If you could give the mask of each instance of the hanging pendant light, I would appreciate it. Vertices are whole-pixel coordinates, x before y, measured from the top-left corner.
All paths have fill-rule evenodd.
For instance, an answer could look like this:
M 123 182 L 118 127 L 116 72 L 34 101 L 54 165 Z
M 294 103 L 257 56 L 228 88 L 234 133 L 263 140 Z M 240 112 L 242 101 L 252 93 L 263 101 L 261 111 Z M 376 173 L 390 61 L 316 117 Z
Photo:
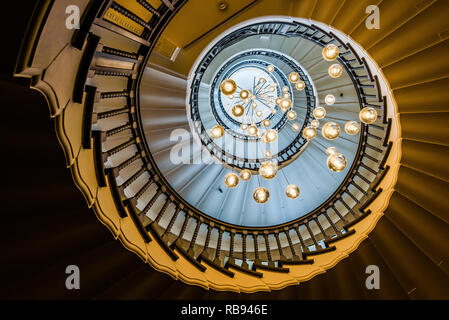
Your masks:
M 360 131 L 360 125 L 358 122 L 354 121 L 348 121 L 345 125 L 344 129 L 347 134 L 350 135 L 355 135 L 359 133 Z
M 332 61 L 338 58 L 339 53 L 339 49 L 337 45 L 333 44 L 328 44 L 323 48 L 322 53 L 323 58 L 327 61 Z
M 269 161 L 262 163 L 259 169 L 259 173 L 262 178 L 269 180 L 275 177 L 277 173 L 277 166 L 272 161 Z
M 335 96 L 331 94 L 327 94 L 329 95 L 326 95 L 325 100 L 324 98 L 326 105 L 328 105 L 329 106 L 334 104 L 336 100 Z
M 326 109 L 323 107 L 317 107 L 313 110 L 313 114 L 316 119 L 323 119 L 326 115 Z
M 248 181 L 251 177 L 252 175 L 250 170 L 246 169 L 245 169 L 240 172 L 240 179 L 243 181 Z
M 293 184 L 289 184 L 285 189 L 285 193 L 288 198 L 294 199 L 300 196 L 300 190 L 298 186 Z
M 292 130 L 294 131 L 298 131 L 300 130 L 300 126 L 299 123 L 296 122 L 292 124 Z
M 239 183 L 239 178 L 237 174 L 233 172 L 229 172 L 231 173 L 226 174 L 224 178 L 224 182 L 227 187 L 232 189 L 233 188 L 237 187 L 237 186 Z
M 333 78 L 337 78 L 341 76 L 343 72 L 343 67 L 339 64 L 334 64 L 330 66 L 328 70 L 329 76 Z
M 310 124 L 310 126 L 315 127 L 313 128 L 318 128 L 319 126 L 319 120 L 315 119 L 313 119 Z
M 277 140 L 278 136 L 278 134 L 277 130 L 273 129 L 270 129 L 266 131 L 262 138 L 262 141 L 266 143 L 271 143 Z
M 316 128 L 312 127 L 313 126 L 309 126 L 305 128 L 304 127 L 303 133 L 303 137 L 307 139 L 307 140 L 311 140 L 316 137 L 317 132 Z
M 234 105 L 232 108 L 232 113 L 234 117 L 240 117 L 244 114 L 244 110 L 245 110 L 243 106 L 239 104 L 238 105 Z
M 295 83 L 299 81 L 300 79 L 300 77 L 298 73 L 297 72 L 293 72 L 289 74 L 289 81 L 293 83 Z
M 257 188 L 256 188 L 253 194 L 253 198 L 255 201 L 256 202 L 260 204 L 266 203 L 269 199 L 270 195 L 268 189 L 267 189 L 263 187 L 259 187 Z
M 302 81 L 298 81 L 297 83 L 296 81 L 295 87 L 298 91 L 302 91 L 305 87 L 305 83 Z
M 214 125 L 210 130 L 210 135 L 213 139 L 217 139 L 221 138 L 224 134 L 224 130 L 222 126 L 218 125 Z
M 337 148 L 333 147 L 328 147 L 326 150 L 326 155 L 329 156 L 335 154 L 337 154 L 338 153 Z
M 240 98 L 243 100 L 248 99 L 250 95 L 249 91 L 247 90 L 241 90 L 239 94 Z
M 220 91 L 225 95 L 231 95 L 235 93 L 237 89 L 237 86 L 234 80 L 230 79 L 224 79 L 220 85 Z
M 274 66 L 272 65 L 268 65 L 266 68 L 267 71 L 271 73 L 272 72 L 274 71 Z
M 334 153 L 336 154 L 331 154 L 327 159 L 327 165 L 330 170 L 334 172 L 340 172 L 344 170 L 347 164 L 347 161 L 344 155 L 340 153 Z
M 288 110 L 287 117 L 290 120 L 295 120 L 297 118 L 297 114 L 296 111 L 292 110 L 290 110 L 289 112 Z
M 378 115 L 376 109 L 375 109 L 371 107 L 364 107 L 359 113 L 359 117 L 361 121 L 362 122 L 366 124 L 372 124 L 377 121 Z
M 327 122 L 323 127 L 322 129 L 322 133 L 323 137 L 329 140 L 333 140 L 337 138 L 340 134 L 341 130 L 339 125 L 337 123 L 333 122 Z
M 266 119 L 262 121 L 262 125 L 265 127 L 269 127 L 271 125 L 271 121 L 268 119 Z

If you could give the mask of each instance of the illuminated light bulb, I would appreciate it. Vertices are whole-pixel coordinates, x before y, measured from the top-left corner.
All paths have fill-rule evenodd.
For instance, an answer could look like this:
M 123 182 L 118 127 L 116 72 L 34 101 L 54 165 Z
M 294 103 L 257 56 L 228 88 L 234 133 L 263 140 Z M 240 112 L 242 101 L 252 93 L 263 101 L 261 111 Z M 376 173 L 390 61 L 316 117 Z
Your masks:
M 248 124 L 242 123 L 240 126 L 241 129 L 245 131 L 246 129 L 247 131 L 248 126 L 246 125 Z
M 210 130 L 210 136 L 215 139 L 219 139 L 220 138 L 224 135 L 224 131 L 223 127 L 219 125 L 214 125 Z
M 245 100 L 244 98 L 244 103 L 247 104 L 249 104 L 251 100 L 249 99 L 251 98 L 246 98 Z
M 344 129 L 347 134 L 350 135 L 355 135 L 359 133 L 360 131 L 360 125 L 358 122 L 354 121 L 348 121 L 345 125 Z
M 316 128 L 309 126 L 305 128 L 304 127 L 303 133 L 303 137 L 307 139 L 307 140 L 311 140 L 312 139 L 316 136 L 317 132 Z
M 323 48 L 322 53 L 323 58 L 327 61 L 332 61 L 338 58 L 339 53 L 339 49 L 337 45 L 333 44 L 328 44 Z
M 287 98 L 288 99 L 282 99 L 280 103 L 280 108 L 281 106 L 282 111 L 286 112 L 291 106 L 292 105 L 292 101 L 291 100 Z
M 247 90 L 241 90 L 239 94 L 240 98 L 244 100 L 245 99 L 247 99 L 250 95 L 249 91 Z
M 252 109 L 256 109 L 257 108 L 257 104 L 258 103 L 254 102 L 252 104 Z
M 277 173 L 277 167 L 272 161 L 268 161 L 263 163 L 262 163 L 259 169 L 259 174 L 260 174 L 262 178 L 269 180 L 275 177 Z
M 268 89 L 268 91 L 273 92 L 276 90 L 274 86 L 270 86 Z
M 263 83 L 267 80 L 264 78 L 260 78 L 259 81 L 259 83 Z
M 326 109 L 323 107 L 318 107 L 313 110 L 313 114 L 316 119 L 323 119 L 326 115 Z
M 220 85 L 220 91 L 225 95 L 231 95 L 235 93 L 237 89 L 237 86 L 234 80 L 230 79 L 224 79 Z
M 277 112 L 277 110 L 276 109 L 272 109 L 271 113 L 274 114 L 278 113 Z
M 290 98 L 290 94 L 288 92 L 284 92 L 282 96 L 285 100 L 286 99 Z
M 259 131 L 256 125 L 253 124 L 249 126 L 247 130 L 248 135 L 252 136 L 256 136 L 258 135 L 258 131 Z
M 231 173 L 226 174 L 224 178 L 224 182 L 227 187 L 232 189 L 233 188 L 237 187 L 237 186 L 239 183 L 239 178 L 237 174 L 233 172 L 229 172 Z
M 330 105 L 329 106 L 334 104 L 336 100 L 334 95 L 330 94 L 328 95 L 326 95 L 325 100 L 324 98 L 326 105 Z
M 330 66 L 328 70 L 329 76 L 333 78 L 337 78 L 341 76 L 343 72 L 343 67 L 339 64 L 334 64 Z
M 260 86 L 258 85 L 254 88 L 259 89 L 260 89 Z
M 269 119 L 265 119 L 264 121 L 263 119 L 262 125 L 265 127 L 269 127 L 271 125 L 271 121 Z
M 293 123 L 292 126 L 292 130 L 294 131 L 298 131 L 300 130 L 300 126 L 299 123 L 295 122 L 297 123 Z
M 260 188 L 256 188 L 253 194 L 253 198 L 255 201 L 256 202 L 260 204 L 266 203 L 269 199 L 270 195 L 268 189 L 267 189 L 263 187 L 258 187 Z
M 285 190 L 285 193 L 287 197 L 293 199 L 297 198 L 300 194 L 300 190 L 298 186 L 293 184 L 291 184 L 287 186 Z
M 293 72 L 289 74 L 289 81 L 293 83 L 295 83 L 299 81 L 300 79 L 300 77 L 298 73 L 297 72 Z
M 327 122 L 322 128 L 322 133 L 323 137 L 329 140 L 333 140 L 337 138 L 340 134 L 341 130 L 339 125 L 337 123 L 333 122 Z
M 336 154 L 331 154 L 327 159 L 327 165 L 330 170 L 334 172 L 340 172 L 344 170 L 347 164 L 347 161 L 344 155 L 340 153 L 334 153 Z
M 262 111 L 258 110 L 256 113 L 257 118 L 258 117 L 261 117 L 262 115 Z
M 290 89 L 286 86 L 285 85 L 282 89 L 283 92 L 288 92 L 289 90 Z
M 305 87 L 305 83 L 303 81 L 299 81 L 295 84 L 295 88 L 299 91 L 302 91 Z
M 278 137 L 278 133 L 277 130 L 273 129 L 268 129 L 263 136 L 263 142 L 268 143 L 270 143 L 276 141 Z
M 376 109 L 375 109 L 371 107 L 364 107 L 359 113 L 359 117 L 362 122 L 366 124 L 372 124 L 377 121 L 378 115 Z
M 245 169 L 240 172 L 240 179 L 243 181 L 248 181 L 251 177 L 252 175 L 250 170 L 246 169 Z
M 234 95 L 229 95 L 228 98 L 230 99 L 234 99 Z
M 335 154 L 337 154 L 338 153 L 337 148 L 333 147 L 328 147 L 326 150 L 326 155 L 329 156 Z
M 272 154 L 270 150 L 267 150 L 265 153 L 265 157 L 268 158 L 272 156 Z
M 265 99 L 269 97 L 268 96 L 267 94 L 262 94 L 261 97 Z
M 234 105 L 232 108 L 232 112 L 233 116 L 237 117 L 241 117 L 244 113 L 244 109 L 245 110 L 243 106 L 238 104 L 239 105 Z
M 253 94 L 251 97 L 251 100 L 255 100 L 256 98 L 255 94 L 254 96 Z
M 287 114 L 287 118 L 290 120 L 293 120 L 297 118 L 297 114 L 294 110 L 290 110 Z
M 272 65 L 270 65 L 266 67 L 266 70 L 271 73 L 272 72 L 274 71 L 274 66 Z
M 282 101 L 282 98 L 278 97 L 275 99 L 275 101 L 276 105 L 280 105 L 281 101 Z
M 318 128 L 319 126 L 319 120 L 315 119 L 311 121 L 310 125 L 315 128 Z

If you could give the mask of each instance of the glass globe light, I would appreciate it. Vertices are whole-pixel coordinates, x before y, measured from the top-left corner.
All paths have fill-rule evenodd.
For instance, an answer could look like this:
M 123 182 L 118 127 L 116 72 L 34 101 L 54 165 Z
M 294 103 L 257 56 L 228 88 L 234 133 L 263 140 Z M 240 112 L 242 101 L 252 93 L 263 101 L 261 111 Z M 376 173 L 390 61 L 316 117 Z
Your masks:
M 248 135 L 252 136 L 256 136 L 258 135 L 258 131 L 259 131 L 256 125 L 253 124 L 249 126 L 247 130 Z
M 378 115 L 376 109 L 375 109 L 371 107 L 364 107 L 359 113 L 359 117 L 362 122 L 366 124 L 372 124 L 377 121 Z
M 251 106 L 253 108 L 251 109 L 256 109 L 257 107 L 257 103 L 255 102 L 253 102 Z
M 330 155 L 327 159 L 327 165 L 330 170 L 336 172 L 340 172 L 344 170 L 347 164 L 347 161 L 344 155 L 340 153 Z
M 296 81 L 295 87 L 298 91 L 302 91 L 305 87 L 305 83 L 302 81 L 298 81 L 297 83 Z
M 294 110 L 290 110 L 287 114 L 287 118 L 290 120 L 293 120 L 297 118 L 297 114 Z
M 264 121 L 263 119 L 262 125 L 265 127 L 269 127 L 271 125 L 271 121 L 269 119 L 265 119 Z
M 293 199 L 297 198 L 300 194 L 300 190 L 298 186 L 293 184 L 289 184 L 285 189 L 285 193 L 287 197 Z
M 266 150 L 265 153 L 265 157 L 268 158 L 272 156 L 272 154 L 270 150 Z
M 247 131 L 248 126 L 246 125 L 248 124 L 242 123 L 240 126 L 241 129 L 245 131 L 246 129 Z
M 258 110 L 256 113 L 257 118 L 258 117 L 261 117 L 262 115 L 262 111 Z
M 268 89 L 269 92 L 274 92 L 276 90 L 274 86 L 270 86 Z
M 248 90 L 241 90 L 239 94 L 240 98 L 244 100 L 248 98 L 249 98 L 250 94 Z
M 296 122 L 292 124 L 292 130 L 294 131 L 298 131 L 300 130 L 300 126 L 299 123 Z
M 298 73 L 297 72 L 293 72 L 289 74 L 289 81 L 293 83 L 295 83 L 299 81 L 300 79 L 300 77 Z
M 331 94 L 327 94 L 329 95 L 326 95 L 325 100 L 324 98 L 326 105 L 330 105 L 329 106 L 334 104 L 336 100 L 335 96 Z
M 210 130 L 210 136 L 215 139 L 219 139 L 220 138 L 224 135 L 224 131 L 223 127 L 219 125 L 214 125 Z
M 274 66 L 272 65 L 268 65 L 266 68 L 267 71 L 271 73 L 272 72 L 274 71 Z
M 283 98 L 286 99 L 290 98 L 290 94 L 288 92 L 284 92 L 282 95 Z
M 343 72 L 343 67 L 339 64 L 334 64 L 330 66 L 328 70 L 329 76 L 333 78 L 337 78 L 341 76 Z
M 234 80 L 230 79 L 224 79 L 220 85 L 220 91 L 225 95 L 231 95 L 235 93 L 237 89 L 237 86 Z
M 327 61 L 331 61 L 336 60 L 339 54 L 339 49 L 337 45 L 333 44 L 328 44 L 323 48 L 322 53 L 323 58 Z
M 252 175 L 250 170 L 246 169 L 245 169 L 240 172 L 240 179 L 243 181 L 248 181 L 251 177 Z
M 317 128 L 319 127 L 319 120 L 315 119 L 313 119 L 310 124 L 312 127 Z
M 232 100 L 233 98 L 234 100 L 234 95 L 232 94 L 233 95 L 229 95 L 228 98 Z
M 229 172 L 231 173 L 226 174 L 224 178 L 224 182 L 227 187 L 232 189 L 233 188 L 237 187 L 237 186 L 239 183 L 239 178 L 237 174 L 233 172 Z
M 239 104 L 238 105 L 234 105 L 232 108 L 232 113 L 234 117 L 240 117 L 244 114 L 244 110 L 245 110 L 243 106 Z
M 267 189 L 263 187 L 258 187 L 260 188 L 256 188 L 253 194 L 253 198 L 256 202 L 261 204 L 266 203 L 269 199 L 270 194 L 269 193 L 268 189 Z
M 268 180 L 273 178 L 276 176 L 277 172 L 277 167 L 272 161 L 269 161 L 262 163 L 259 169 L 259 173 L 261 176 L 263 178 Z
M 283 92 L 288 92 L 289 90 L 288 86 L 284 86 L 282 89 Z
M 282 100 L 282 98 L 278 97 L 275 99 L 275 103 L 278 105 L 280 105 L 280 104 Z
M 333 122 L 327 122 L 322 128 L 322 133 L 323 137 L 329 140 L 333 140 L 337 138 L 340 134 L 341 130 L 339 125 L 337 123 Z
M 262 78 L 259 79 L 259 83 L 263 83 L 267 80 L 266 79 L 262 77 Z
M 316 119 L 323 119 L 326 115 L 326 109 L 323 107 L 318 107 L 313 110 L 313 114 Z
M 280 106 L 282 110 L 282 111 L 286 112 L 291 106 L 292 105 L 292 101 L 291 100 L 287 98 L 288 99 L 282 99 L 281 103 L 280 101 Z
M 348 121 L 345 125 L 344 129 L 347 134 L 350 135 L 355 135 L 359 133 L 360 131 L 360 125 L 358 122 L 354 121 Z
M 244 102 L 245 104 L 249 104 L 251 100 L 249 98 L 245 98 L 247 99 L 244 99 Z
M 337 148 L 333 147 L 328 147 L 326 150 L 326 155 L 329 156 L 335 154 L 337 154 L 338 153 Z
M 272 109 L 271 113 L 274 114 L 278 113 L 276 112 L 278 111 L 274 108 L 275 109 Z
M 303 133 L 303 137 L 307 139 L 307 140 L 311 140 L 312 139 L 316 136 L 317 132 L 316 128 L 309 126 L 305 128 L 304 127 Z
M 278 133 L 277 130 L 273 129 L 270 129 L 265 132 L 265 133 L 262 140 L 266 143 L 270 143 L 276 141 L 278 137 Z

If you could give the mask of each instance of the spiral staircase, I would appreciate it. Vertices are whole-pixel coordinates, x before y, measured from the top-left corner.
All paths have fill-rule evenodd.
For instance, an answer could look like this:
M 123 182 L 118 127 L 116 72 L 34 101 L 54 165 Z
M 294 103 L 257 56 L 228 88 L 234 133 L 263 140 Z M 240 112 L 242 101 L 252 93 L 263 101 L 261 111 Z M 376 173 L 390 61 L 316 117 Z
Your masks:
M 79 1 L 83 14 L 80 30 L 55 32 L 50 23 L 58 20 L 67 3 L 39 1 L 31 25 L 38 33 L 29 32 L 18 60 L 16 75 L 31 77 L 33 87 L 44 93 L 74 180 L 99 219 L 124 246 L 156 269 L 190 284 L 210 289 L 243 292 L 281 290 L 268 293 L 253 293 L 250 297 L 281 298 L 448 298 L 449 286 L 447 259 L 449 253 L 443 242 L 449 234 L 446 199 L 449 173 L 445 165 L 447 157 L 447 109 L 444 105 L 447 69 L 444 53 L 447 48 L 448 25 L 443 14 L 449 7 L 446 1 L 410 1 L 405 8 L 400 1 L 377 1 L 381 12 L 381 30 L 367 30 L 364 24 L 366 1 L 274 1 L 229 2 L 231 12 L 212 11 L 233 18 L 213 29 L 213 20 L 206 19 L 191 28 L 198 34 L 211 30 L 183 47 L 174 62 L 161 56 L 157 46 L 165 34 L 174 38 L 200 8 L 199 1 L 165 1 Z M 169 141 L 173 128 L 190 129 L 189 120 L 202 112 L 201 102 L 207 100 L 207 87 L 212 78 L 205 71 L 203 84 L 196 83 L 188 68 L 212 40 L 231 26 L 266 14 L 312 19 L 316 24 L 296 20 L 257 23 L 254 35 L 265 37 L 268 50 L 290 56 L 306 69 L 321 101 L 327 92 L 337 96 L 337 103 L 329 108 L 332 119 L 339 122 L 358 113 L 359 103 L 376 107 L 380 116 L 376 124 L 362 127 L 359 139 L 339 139 L 336 146 L 352 157 L 345 172 L 339 175 L 321 172 L 313 165 L 321 159 L 329 142 L 319 136 L 290 167 L 286 176 L 292 179 L 315 181 L 315 189 L 305 193 L 300 212 L 286 201 L 283 215 L 274 214 L 283 201 L 279 192 L 267 210 L 243 198 L 248 189 L 256 187 L 248 182 L 244 193 L 220 189 L 226 169 L 220 165 L 174 165 L 168 160 L 175 141 Z M 192 298 L 238 298 L 246 296 L 203 289 L 178 283 L 142 264 L 134 271 L 125 271 L 132 256 L 107 249 L 110 242 L 97 239 L 83 258 L 92 260 L 93 279 L 96 261 L 110 271 L 110 285 L 104 285 L 96 292 L 93 285 L 88 297 L 136 298 L 177 295 Z M 349 75 L 333 82 L 324 76 L 329 65 L 318 59 L 321 48 L 315 48 L 311 41 L 336 42 L 342 50 L 341 61 Z M 363 56 L 341 37 L 319 25 L 329 25 L 354 39 L 375 61 L 391 87 L 391 91 L 380 83 L 381 76 Z M 383 290 L 366 290 L 363 285 L 366 265 L 380 266 Z M 255 44 L 247 41 L 229 46 L 227 54 L 212 62 L 213 70 L 234 54 L 253 48 Z M 211 152 L 229 165 L 241 164 L 236 156 L 214 147 Z M 284 131 L 279 138 L 287 148 L 298 148 L 299 139 Z M 204 133 L 213 123 L 204 121 L 198 135 L 206 146 L 211 142 Z M 197 100 L 198 112 L 186 112 L 186 96 Z M 292 37 L 285 41 L 280 34 L 294 31 L 302 40 Z M 306 177 L 295 177 L 298 168 L 308 168 Z M 64 226 L 65 232 L 75 231 L 82 226 Z M 197 62 L 198 70 L 203 72 L 210 66 Z M 85 237 L 96 240 L 96 234 L 86 232 Z M 277 160 L 288 161 L 294 151 Z M 306 107 L 302 112 L 306 121 L 309 111 Z M 310 101 L 299 94 L 297 100 Z

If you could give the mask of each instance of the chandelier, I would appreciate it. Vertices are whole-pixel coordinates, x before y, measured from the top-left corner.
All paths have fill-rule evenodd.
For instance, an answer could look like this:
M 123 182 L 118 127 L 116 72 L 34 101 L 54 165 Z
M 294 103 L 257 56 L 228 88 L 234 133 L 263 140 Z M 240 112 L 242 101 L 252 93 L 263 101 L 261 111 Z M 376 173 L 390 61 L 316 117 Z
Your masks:
M 268 117 L 279 112 L 285 113 L 287 120 L 291 121 L 290 128 L 293 132 L 301 131 L 301 125 L 296 121 L 298 117 L 297 111 L 293 110 L 294 104 L 290 87 L 286 85 L 280 86 L 269 78 L 264 76 L 254 80 L 252 86 L 241 86 L 236 79 L 228 78 L 221 81 L 219 88 L 221 94 L 231 105 L 230 110 L 233 117 L 241 120 L 240 128 L 247 136 L 255 138 L 267 145 L 277 142 L 279 134 L 279 129 L 270 128 L 272 122 Z M 319 127 L 322 136 L 327 140 L 333 141 L 339 138 L 343 132 L 336 121 L 325 121 L 320 129 L 320 120 L 325 120 L 329 113 L 324 106 L 317 105 L 313 110 L 313 118 L 308 126 L 304 127 L 301 134 L 309 143 L 317 136 Z M 266 180 L 270 180 L 276 177 L 280 169 L 273 154 L 269 149 L 264 152 L 265 159 L 256 172 L 244 168 L 238 174 L 232 171 L 225 175 L 224 180 L 226 186 L 232 190 L 238 185 L 240 180 L 249 181 L 255 174 Z M 334 44 L 327 44 L 322 51 L 323 59 L 332 63 L 328 69 L 328 76 L 332 79 L 339 78 L 343 73 L 344 69 L 339 63 L 335 63 L 339 56 L 339 47 Z M 346 157 L 334 147 L 328 147 L 325 152 L 327 156 L 326 165 L 329 170 L 336 173 L 341 172 L 346 168 L 347 162 Z M 286 76 L 293 90 L 301 91 L 306 89 L 306 83 L 298 72 L 293 71 Z M 359 111 L 359 120 L 365 124 L 373 124 L 377 119 L 377 111 L 373 108 L 367 107 Z M 253 198 L 256 203 L 263 204 L 269 201 L 270 195 L 268 188 L 260 186 L 253 191 Z M 354 120 L 348 120 L 344 126 L 344 133 L 350 136 L 356 135 L 360 132 L 361 124 Z M 298 185 L 289 183 L 285 189 L 285 196 L 294 200 L 300 196 L 300 189 Z M 216 124 L 210 128 L 210 137 L 216 140 L 222 139 L 226 131 L 223 126 Z M 338 101 L 333 94 L 327 94 L 324 99 L 325 106 L 333 106 Z M 267 73 L 271 74 L 280 68 L 270 63 L 265 69 Z

